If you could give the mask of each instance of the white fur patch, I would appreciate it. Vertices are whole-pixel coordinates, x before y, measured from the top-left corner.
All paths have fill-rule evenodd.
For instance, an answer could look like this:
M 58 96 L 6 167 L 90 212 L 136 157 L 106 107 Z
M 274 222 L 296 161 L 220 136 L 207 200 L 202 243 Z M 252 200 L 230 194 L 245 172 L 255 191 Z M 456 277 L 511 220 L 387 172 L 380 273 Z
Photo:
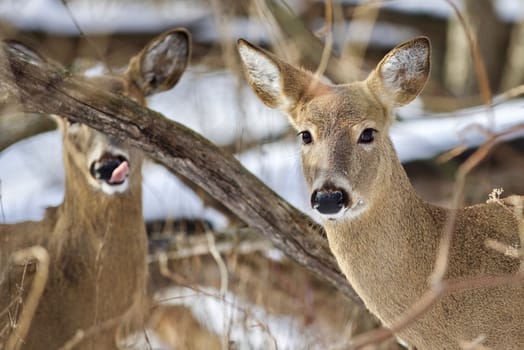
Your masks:
M 278 102 L 280 106 L 282 105 L 281 96 L 282 91 L 280 70 L 276 64 L 265 55 L 253 49 L 246 45 L 240 45 L 238 50 L 247 70 L 251 81 L 257 87 L 274 98 Z
M 121 184 L 115 185 L 111 185 L 105 182 L 100 182 L 100 188 L 104 193 L 108 195 L 112 195 L 125 192 L 128 189 L 129 185 L 129 181 L 130 180 L 126 179 Z
M 322 214 L 317 212 L 320 216 L 322 220 L 329 221 L 335 221 L 352 220 L 356 218 L 366 211 L 367 207 L 364 200 L 359 200 L 350 208 L 344 208 L 337 213 L 333 214 Z
M 385 86 L 393 92 L 403 89 L 404 84 L 409 81 L 419 79 L 426 74 L 425 70 L 426 70 L 429 46 L 419 43 L 414 44 L 403 48 L 398 49 L 384 61 L 381 67 L 381 73 L 383 80 Z

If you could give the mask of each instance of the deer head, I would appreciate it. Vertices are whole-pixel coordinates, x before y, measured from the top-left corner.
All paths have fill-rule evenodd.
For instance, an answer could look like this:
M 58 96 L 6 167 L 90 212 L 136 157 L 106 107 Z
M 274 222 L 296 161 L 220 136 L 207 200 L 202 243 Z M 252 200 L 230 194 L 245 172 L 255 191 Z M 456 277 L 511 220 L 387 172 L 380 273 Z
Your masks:
M 369 208 L 384 195 L 380 189 L 393 180 L 392 161 L 397 158 L 388 135 L 388 129 L 392 121 L 391 108 L 406 104 L 415 98 L 424 86 L 429 73 L 430 44 L 427 38 L 420 37 L 398 46 L 385 56 L 365 81 L 339 85 L 326 84 L 311 74 L 284 62 L 273 55 L 243 40 L 239 40 L 238 49 L 249 84 L 261 100 L 270 107 L 280 109 L 288 114 L 291 124 L 296 128 L 302 141 L 301 153 L 303 173 L 310 192 L 311 206 L 326 220 L 350 219 L 358 216 Z
M 74 171 L 77 177 L 83 177 L 92 189 L 109 195 L 126 192 L 131 181 L 140 181 L 140 170 L 142 159 L 140 152 L 130 146 L 127 141 L 108 136 L 80 123 L 73 123 L 62 117 L 55 116 L 63 135 L 64 156 L 66 171 Z M 146 97 L 155 93 L 170 89 L 176 84 L 185 70 L 188 62 L 190 51 L 190 40 L 189 33 L 182 29 L 176 29 L 171 31 L 164 33 L 150 42 L 140 53 L 131 59 L 126 71 L 119 75 L 98 77 L 91 78 L 94 83 L 107 90 L 127 96 L 144 105 Z

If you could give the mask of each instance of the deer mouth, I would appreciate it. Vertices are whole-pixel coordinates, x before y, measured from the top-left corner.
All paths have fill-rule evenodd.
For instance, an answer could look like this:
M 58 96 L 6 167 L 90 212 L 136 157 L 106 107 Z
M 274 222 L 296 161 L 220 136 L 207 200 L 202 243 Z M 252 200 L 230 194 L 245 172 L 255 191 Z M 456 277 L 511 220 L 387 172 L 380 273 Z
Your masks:
M 130 168 L 128 159 L 121 155 L 115 155 L 106 153 L 99 159 L 93 162 L 90 167 L 90 172 L 93 177 L 98 180 L 107 183 L 108 185 L 115 186 L 123 184 L 129 176 Z

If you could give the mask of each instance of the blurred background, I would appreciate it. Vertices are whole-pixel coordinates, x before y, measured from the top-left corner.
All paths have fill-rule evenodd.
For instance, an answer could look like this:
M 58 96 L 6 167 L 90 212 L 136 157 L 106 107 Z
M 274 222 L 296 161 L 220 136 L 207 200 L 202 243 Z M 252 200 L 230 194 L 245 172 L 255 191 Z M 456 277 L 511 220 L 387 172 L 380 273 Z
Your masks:
M 450 203 L 456 171 L 475 148 L 502 133 L 501 141 L 468 177 L 463 197 L 466 203 L 483 203 L 494 188 L 504 188 L 504 195 L 524 192 L 524 100 L 519 98 L 524 90 L 524 3 L 519 0 L 368 0 L 335 0 L 331 1 L 289 0 L 0 0 L 0 38 L 16 39 L 79 74 L 96 75 L 125 68 L 127 61 L 158 33 L 174 27 L 185 27 L 192 35 L 192 63 L 175 89 L 150 98 L 149 107 L 195 130 L 238 157 L 247 168 L 294 205 L 312 216 L 300 170 L 299 145 L 283 114 L 264 107 L 245 84 L 235 47 L 238 37 L 268 49 L 289 62 L 313 71 L 325 62 L 325 79 L 338 83 L 362 79 L 393 46 L 422 34 L 432 41 L 432 67 L 430 79 L 419 99 L 396 111 L 397 122 L 391 129 L 392 140 L 418 193 L 428 201 L 446 206 Z M 203 348 L 277 349 L 322 349 L 344 345 L 350 336 L 378 325 L 365 311 L 291 261 L 221 207 L 203 203 L 199 196 L 159 165 L 151 161 L 144 165 L 144 213 L 150 236 L 151 291 L 167 312 L 151 326 L 149 341 L 137 347 L 167 349 Z M 14 114 L 0 116 L 0 223 L 42 219 L 45 207 L 60 204 L 64 192 L 60 137 L 52 120 L 43 116 Z M 208 251 L 210 231 L 215 238 L 226 267 L 226 277 Z M 169 252 L 172 276 L 159 273 L 155 257 L 158 252 Z M 466 31 L 472 34 L 481 56 L 474 57 Z M 478 80 L 477 65 L 484 64 L 487 80 Z M 326 61 L 321 63 L 325 43 L 333 45 Z M 392 340 L 376 348 L 393 349 L 401 347 Z

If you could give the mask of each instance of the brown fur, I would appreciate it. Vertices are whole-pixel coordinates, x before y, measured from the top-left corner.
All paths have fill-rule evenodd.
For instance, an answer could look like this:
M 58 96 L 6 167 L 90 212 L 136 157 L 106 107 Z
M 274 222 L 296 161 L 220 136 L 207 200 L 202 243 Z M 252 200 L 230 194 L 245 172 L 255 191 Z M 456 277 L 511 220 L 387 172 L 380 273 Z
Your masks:
M 23 267 L 10 265 L 8 259 L 13 252 L 30 245 L 41 245 L 47 249 L 51 258 L 48 282 L 26 338 L 21 340 L 23 349 L 56 349 L 62 346 L 79 331 L 95 331 L 74 349 L 117 349 L 117 339 L 141 324 L 146 305 L 147 239 L 142 213 L 141 170 L 142 154 L 127 143 L 106 136 L 84 125 L 72 125 L 63 119 L 57 118 L 63 134 L 65 175 L 66 180 L 64 201 L 59 207 L 48 209 L 42 222 L 28 222 L 0 226 L 1 255 L 0 262 L 4 273 L 0 282 L 0 310 L 4 310 L 18 293 Z M 123 75 L 93 78 L 93 83 L 107 90 L 125 95 L 143 104 L 147 95 L 171 88 L 178 80 L 185 69 L 189 55 L 189 34 L 183 30 L 171 30 L 152 40 L 141 53 L 132 59 L 128 70 Z M 129 184 L 124 192 L 110 195 L 95 187 L 88 181 L 94 181 L 89 171 L 88 154 L 96 146 L 103 147 L 105 153 L 111 146 L 128 152 L 129 158 Z M 2 327 L 12 318 L 16 322 L 15 304 L 0 319 Z M 24 291 L 31 287 L 31 277 L 25 275 Z M 160 43 L 166 43 L 164 49 L 148 50 Z M 162 70 L 154 69 L 160 63 L 164 65 Z M 177 47 L 174 52 L 166 52 L 171 47 Z
M 239 49 L 250 85 L 267 105 L 280 107 L 289 114 L 290 120 L 297 130 L 311 132 L 313 142 L 302 146 L 303 173 L 311 191 L 328 186 L 340 187 L 348 193 L 347 211 L 337 217 L 325 217 L 324 224 L 331 248 L 343 272 L 369 309 L 387 326 L 391 326 L 395 319 L 410 307 L 428 288 L 428 279 L 433 269 L 439 243 L 451 211 L 425 202 L 416 195 L 397 157 L 388 135 L 392 108 L 408 103 L 422 90 L 429 72 L 429 41 L 425 38 L 417 38 L 394 49 L 382 60 L 366 81 L 336 86 L 315 82 L 316 90 L 313 96 L 307 96 L 313 82 L 311 74 L 305 73 L 297 80 L 297 68 L 290 69 L 277 58 L 243 41 L 239 41 Z M 422 349 L 459 349 L 461 341 L 471 341 L 481 335 L 486 337 L 484 345 L 496 349 L 524 349 L 524 287 L 500 287 L 456 293 L 443 298 L 426 313 L 398 335 L 410 345 Z M 519 270 L 520 261 L 485 247 L 486 239 L 492 239 L 520 248 L 519 227 L 524 221 L 507 199 L 497 202 L 458 209 L 446 278 L 461 278 L 469 276 L 511 274 Z M 376 129 L 372 143 L 358 143 L 359 137 L 365 128 Z M 264 77 L 276 75 L 271 65 L 264 64 L 269 60 L 278 69 L 279 87 Z M 513 197 L 512 202 L 524 201 L 524 197 Z

